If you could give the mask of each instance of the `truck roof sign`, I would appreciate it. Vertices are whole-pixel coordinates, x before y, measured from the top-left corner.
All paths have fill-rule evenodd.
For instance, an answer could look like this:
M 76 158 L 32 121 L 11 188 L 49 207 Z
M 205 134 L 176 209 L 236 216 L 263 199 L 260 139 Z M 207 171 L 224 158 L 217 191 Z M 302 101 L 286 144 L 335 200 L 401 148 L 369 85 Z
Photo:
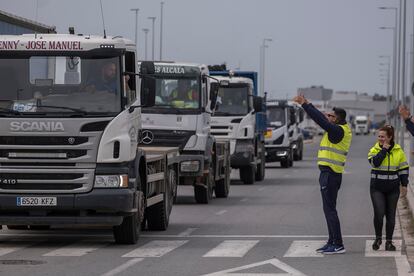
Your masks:
M 29 40 L 25 41 L 17 40 L 0 40 L 0 50 L 70 50 L 83 50 L 83 48 L 80 41 L 71 40 L 65 41 L 60 40 L 56 41 L 48 40 L 50 41 L 42 40 Z
M 190 75 L 188 74 L 195 75 L 200 73 L 200 72 L 199 68 L 190 66 L 169 65 L 163 65 L 155 64 L 155 74 L 159 74 L 178 75 Z

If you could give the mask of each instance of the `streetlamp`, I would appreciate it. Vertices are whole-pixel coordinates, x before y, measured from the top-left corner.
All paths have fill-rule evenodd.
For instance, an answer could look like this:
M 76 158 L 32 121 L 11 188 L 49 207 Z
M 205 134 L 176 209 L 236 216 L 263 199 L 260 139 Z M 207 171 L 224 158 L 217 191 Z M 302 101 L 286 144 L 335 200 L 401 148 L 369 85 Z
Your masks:
M 138 16 L 139 8 L 134 8 L 129 10 L 135 12 L 135 44 L 138 49 Z
M 147 28 L 143 28 L 142 31 L 144 32 L 145 36 L 145 60 L 148 60 L 147 51 L 147 47 L 148 45 L 147 40 L 149 29 Z
M 163 40 L 163 9 L 165 2 L 162 1 L 160 4 L 161 8 L 160 15 L 160 61 L 162 60 L 162 56 Z
M 387 63 L 380 63 L 380 65 L 385 66 L 387 66 L 387 82 L 386 101 L 386 120 L 389 125 L 390 121 L 390 71 L 391 61 L 391 57 L 387 55 L 378 56 L 381 58 L 385 58 L 387 59 Z
M 152 20 L 152 61 L 156 60 L 155 59 L 155 23 L 156 17 L 148 17 L 148 19 Z
M 264 87 L 265 79 L 265 49 L 268 48 L 268 45 L 266 45 L 266 42 L 270 42 L 274 41 L 270 38 L 264 38 L 261 46 L 260 47 L 260 70 L 261 71 L 260 74 L 260 96 L 263 96 L 265 91 Z

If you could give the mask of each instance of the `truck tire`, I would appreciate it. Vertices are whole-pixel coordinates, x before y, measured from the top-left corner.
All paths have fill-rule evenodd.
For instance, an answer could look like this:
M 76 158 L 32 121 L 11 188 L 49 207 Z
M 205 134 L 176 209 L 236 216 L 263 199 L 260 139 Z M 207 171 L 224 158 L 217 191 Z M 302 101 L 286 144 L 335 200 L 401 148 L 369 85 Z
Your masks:
M 120 225 L 116 226 L 113 227 L 113 232 L 114 238 L 116 243 L 121 244 L 135 244 L 137 241 L 140 233 L 141 227 L 141 223 L 139 218 L 138 217 L 138 212 L 134 214 L 129 216 L 124 217 L 123 221 Z
M 205 185 L 198 185 L 197 182 L 194 186 L 194 193 L 195 201 L 200 204 L 208 204 L 209 202 L 212 198 L 213 192 L 214 180 L 213 169 L 211 165 L 209 167 L 209 172 L 208 176 L 204 178 L 205 180 Z
M 227 198 L 229 193 L 230 187 L 230 164 L 227 164 L 230 162 L 226 162 L 225 169 L 225 175 L 224 179 L 217 180 L 214 191 L 217 198 Z
M 250 165 L 251 166 L 241 167 L 239 170 L 241 182 L 242 180 L 244 184 L 254 184 L 255 180 L 255 170 L 254 166 Z
M 255 180 L 258 181 L 263 181 L 265 177 L 265 157 L 264 148 L 263 146 L 260 158 L 261 163 L 257 165 L 256 173 L 255 174 Z
M 146 211 L 146 215 L 148 230 L 157 231 L 165 231 L 168 227 L 169 223 L 169 219 L 172 208 L 174 198 L 175 188 L 173 188 L 177 186 L 176 180 L 177 182 L 176 172 L 172 166 L 167 172 L 169 185 L 166 185 L 167 189 L 164 193 L 164 200 L 154 205 L 149 207 Z
M 289 168 L 293 166 L 293 155 L 291 152 L 290 154 L 286 160 L 282 160 L 281 163 L 281 167 L 285 168 Z

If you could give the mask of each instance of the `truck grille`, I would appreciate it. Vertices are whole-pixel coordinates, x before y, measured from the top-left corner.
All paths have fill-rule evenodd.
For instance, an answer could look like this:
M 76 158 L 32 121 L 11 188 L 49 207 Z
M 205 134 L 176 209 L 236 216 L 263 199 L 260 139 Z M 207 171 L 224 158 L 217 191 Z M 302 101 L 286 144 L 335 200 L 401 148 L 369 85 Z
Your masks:
M 90 132 L 82 136 L 72 136 L 42 135 L 30 136 L 26 135 L 16 136 L 0 136 L 0 192 L 7 193 L 80 193 L 89 192 L 93 187 L 95 169 L 96 165 L 97 151 L 102 133 L 94 133 Z
M 217 125 L 212 125 L 211 128 L 211 134 L 215 136 L 229 136 L 231 134 L 232 130 L 230 127 L 231 126 Z
M 185 131 L 163 130 L 144 130 L 141 132 L 143 136 L 146 132 L 151 132 L 153 136 L 153 141 L 150 142 L 152 143 L 145 143 L 145 137 L 142 139 L 140 144 L 145 145 L 160 145 L 170 147 L 177 147 L 181 150 L 183 149 L 192 135 L 195 135 L 195 131 Z

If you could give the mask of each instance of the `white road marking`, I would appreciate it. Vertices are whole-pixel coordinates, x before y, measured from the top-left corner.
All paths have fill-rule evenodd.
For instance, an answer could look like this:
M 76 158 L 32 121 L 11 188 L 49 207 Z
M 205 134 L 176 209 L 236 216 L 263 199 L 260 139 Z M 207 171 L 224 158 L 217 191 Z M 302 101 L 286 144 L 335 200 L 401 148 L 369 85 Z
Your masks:
M 226 213 L 228 211 L 226 210 L 222 210 L 218 212 L 217 211 L 216 215 L 222 215 Z
M 258 191 L 262 191 L 265 190 L 265 187 L 260 187 L 262 188 L 258 188 Z
M 0 256 L 3 256 L 16 251 L 29 247 L 33 245 L 33 243 L 26 244 L 22 244 L 22 242 L 1 242 L 0 245 Z
M 262 275 L 271 276 L 306 276 L 306 275 L 290 266 L 282 262 L 275 258 L 268 260 L 234 268 L 226 270 L 220 271 L 214 273 L 202 275 L 203 276 L 258 276 Z M 280 270 L 284 270 L 284 273 L 244 273 L 241 271 L 266 265 L 269 264 L 273 266 Z M 238 271 L 240 273 L 234 273 Z
M 383 240 L 379 250 L 375 252 L 372 248 L 372 246 L 373 240 L 366 240 L 365 253 L 365 257 L 397 257 L 403 255 L 401 254 L 402 240 L 394 240 L 393 243 L 396 247 L 396 251 L 392 252 L 393 251 L 385 251 L 385 240 Z
M 119 266 L 111 270 L 106 273 L 105 273 L 100 276 L 113 276 L 118 274 L 124 271 L 130 267 L 144 260 L 143 258 L 134 258 Z
M 250 199 L 246 198 L 244 198 L 239 201 L 241 202 L 246 202 Z
M 182 237 L 186 237 L 190 235 L 192 234 L 190 233 L 192 233 L 198 229 L 199 228 L 189 228 L 184 231 L 178 234 L 178 236 Z
M 314 241 L 304 240 L 301 240 L 297 241 L 293 241 L 291 245 L 288 250 L 283 257 L 322 257 L 325 255 L 316 252 L 316 248 L 317 249 L 325 245 L 326 241 Z
M 161 257 L 188 242 L 188 240 L 171 241 L 161 240 L 154 240 L 128 253 L 123 255 L 122 257 L 142 258 L 149 257 Z
M 283 176 L 285 177 L 283 178 L 288 178 L 292 176 L 288 174 L 287 174 Z
M 397 271 L 397 275 L 400 276 L 410 276 L 408 275 L 414 276 L 414 272 L 411 269 L 410 265 L 408 261 L 407 256 L 403 255 L 405 256 L 401 256 L 395 257 Z
M 205 254 L 203 257 L 242 257 L 248 253 L 248 251 L 252 249 L 259 241 L 260 240 L 226 240 L 228 241 L 224 241 L 214 248 Z
M 237 239 L 247 239 L 251 238 L 256 239 L 264 238 L 287 239 L 326 239 L 329 237 L 326 235 L 190 235 L 185 238 L 214 238 Z M 151 234 L 149 235 L 141 235 L 141 237 L 150 238 L 183 238 L 177 235 L 167 235 Z M 371 239 L 376 237 L 373 235 L 343 235 L 343 238 L 358 238 Z
M 107 245 L 104 243 L 96 243 L 98 242 L 93 243 L 86 241 L 80 241 L 75 243 L 52 251 L 45 254 L 42 256 L 53 257 L 62 257 L 60 256 L 69 257 L 78 257 L 83 256 L 96 250 Z

